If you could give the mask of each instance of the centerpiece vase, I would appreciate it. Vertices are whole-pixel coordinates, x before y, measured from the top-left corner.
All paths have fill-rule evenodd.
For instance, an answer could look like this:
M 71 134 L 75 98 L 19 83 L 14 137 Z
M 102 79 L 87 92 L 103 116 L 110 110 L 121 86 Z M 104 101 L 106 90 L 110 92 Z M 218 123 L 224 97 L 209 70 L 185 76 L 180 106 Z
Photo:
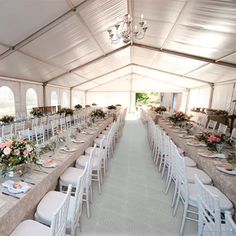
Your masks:
M 223 147 L 224 147 L 224 143 L 217 143 L 216 146 L 216 150 L 218 153 L 222 153 Z

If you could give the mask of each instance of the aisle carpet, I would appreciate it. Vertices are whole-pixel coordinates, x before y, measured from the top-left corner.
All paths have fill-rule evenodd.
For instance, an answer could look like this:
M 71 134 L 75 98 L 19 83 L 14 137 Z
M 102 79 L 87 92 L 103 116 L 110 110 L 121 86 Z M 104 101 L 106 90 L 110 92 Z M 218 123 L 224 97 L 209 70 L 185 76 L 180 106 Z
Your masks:
M 114 156 L 109 162 L 109 171 L 106 177 L 105 177 L 101 195 L 98 194 L 97 185 L 94 185 L 94 200 L 91 211 L 91 218 L 87 220 L 85 208 L 84 207 L 82 218 L 82 230 L 76 234 L 83 236 L 91 235 L 118 235 L 148 235 L 178 236 L 182 213 L 182 207 L 180 207 L 176 217 L 172 217 L 172 209 L 170 205 L 173 189 L 171 189 L 168 195 L 164 195 L 164 184 L 156 167 L 153 163 L 147 140 L 145 127 L 139 119 L 134 115 L 128 117 L 124 128 L 122 136 L 117 145 Z M 185 235 L 197 235 L 197 227 L 196 223 L 187 221 L 185 229 Z

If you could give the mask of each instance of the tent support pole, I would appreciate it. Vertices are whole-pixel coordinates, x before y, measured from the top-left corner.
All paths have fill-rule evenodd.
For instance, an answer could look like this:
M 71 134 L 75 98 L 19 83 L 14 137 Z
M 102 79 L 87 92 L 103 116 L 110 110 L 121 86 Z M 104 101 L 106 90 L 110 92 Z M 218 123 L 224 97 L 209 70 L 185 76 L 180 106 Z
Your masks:
M 209 109 L 212 108 L 212 104 L 214 91 L 214 84 L 212 84 L 211 87 L 209 101 L 208 107 Z
M 43 106 L 46 107 L 46 87 L 47 83 L 43 83 Z
M 131 73 L 130 86 L 130 98 L 129 109 L 129 113 L 133 112 L 132 111 L 132 99 L 133 101 L 132 97 L 132 93 L 133 87 L 132 89 L 133 85 L 133 76 Z
M 69 94 L 70 98 L 70 108 L 72 108 L 72 89 L 74 88 L 70 88 L 70 96 Z
M 185 109 L 185 113 L 187 113 L 189 104 L 189 103 L 190 89 L 188 89 L 190 88 L 186 89 L 187 94 L 186 101 Z

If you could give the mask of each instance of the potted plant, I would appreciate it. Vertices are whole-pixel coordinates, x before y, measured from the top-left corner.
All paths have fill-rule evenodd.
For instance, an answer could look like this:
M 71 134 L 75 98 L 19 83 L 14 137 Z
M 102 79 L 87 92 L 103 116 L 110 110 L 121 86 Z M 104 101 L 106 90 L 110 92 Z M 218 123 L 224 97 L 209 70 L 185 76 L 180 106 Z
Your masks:
M 33 117 L 37 117 L 39 118 L 45 115 L 43 113 L 39 108 L 33 108 L 31 112 L 30 113 Z
M 5 124 L 9 124 L 13 122 L 14 122 L 14 116 L 8 115 L 4 115 L 0 120 L 2 122 Z
M 75 110 L 78 110 L 82 108 L 82 105 L 78 104 L 74 106 Z
M 116 106 L 112 105 L 111 105 L 107 107 L 109 111 L 110 110 L 116 110 L 118 108 Z

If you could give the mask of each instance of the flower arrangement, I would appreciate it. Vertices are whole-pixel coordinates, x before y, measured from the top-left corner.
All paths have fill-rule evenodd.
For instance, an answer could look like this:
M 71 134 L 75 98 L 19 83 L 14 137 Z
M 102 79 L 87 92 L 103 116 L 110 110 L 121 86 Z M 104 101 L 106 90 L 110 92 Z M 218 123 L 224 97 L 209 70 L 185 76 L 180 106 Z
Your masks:
M 65 114 L 65 116 L 69 115 L 73 115 L 73 110 L 69 108 L 60 108 L 62 109 L 57 112 L 57 113 L 61 115 L 61 114 Z
M 205 142 L 207 145 L 208 139 L 211 135 L 212 134 L 208 132 L 204 132 L 198 135 L 196 135 L 197 140 L 201 142 L 203 142 L 201 141 Z
M 0 120 L 0 121 L 6 124 L 9 124 L 13 122 L 14 120 L 14 116 L 7 115 L 3 116 Z
M 157 107 L 155 108 L 155 112 L 160 113 L 167 111 L 166 107 L 162 106 Z
M 116 106 L 112 105 L 111 105 L 107 107 L 109 111 L 110 110 L 116 110 L 118 108 Z
M 85 109 L 86 108 L 92 107 L 89 105 L 85 105 Z
M 98 105 L 95 103 L 90 104 L 94 107 Z
M 121 107 L 123 105 L 119 104 L 116 104 L 116 107 Z
M 78 104 L 73 107 L 77 110 L 78 110 L 82 108 L 82 105 Z
M 170 121 L 171 121 L 175 124 L 180 123 L 187 121 L 189 121 L 191 117 L 192 116 L 189 116 L 186 114 L 180 111 L 181 112 L 176 112 L 176 113 L 169 117 Z
M 38 108 L 33 108 L 31 112 L 29 113 L 34 117 L 40 117 L 44 116 L 43 112 Z
M 105 118 L 105 114 L 101 109 L 97 109 L 95 110 L 90 113 L 90 117 L 94 119 L 95 118 Z
M 212 134 L 208 137 L 207 142 L 207 146 L 211 149 L 219 151 L 218 150 L 217 146 L 218 144 L 222 144 L 226 141 L 225 134 L 219 133 L 215 134 Z
M 3 170 L 14 170 L 14 167 L 21 164 L 26 163 L 36 163 L 37 160 L 36 155 L 36 149 L 35 145 L 31 141 L 25 140 L 22 138 L 15 138 L 7 140 L 4 142 L 0 143 L 0 168 Z

